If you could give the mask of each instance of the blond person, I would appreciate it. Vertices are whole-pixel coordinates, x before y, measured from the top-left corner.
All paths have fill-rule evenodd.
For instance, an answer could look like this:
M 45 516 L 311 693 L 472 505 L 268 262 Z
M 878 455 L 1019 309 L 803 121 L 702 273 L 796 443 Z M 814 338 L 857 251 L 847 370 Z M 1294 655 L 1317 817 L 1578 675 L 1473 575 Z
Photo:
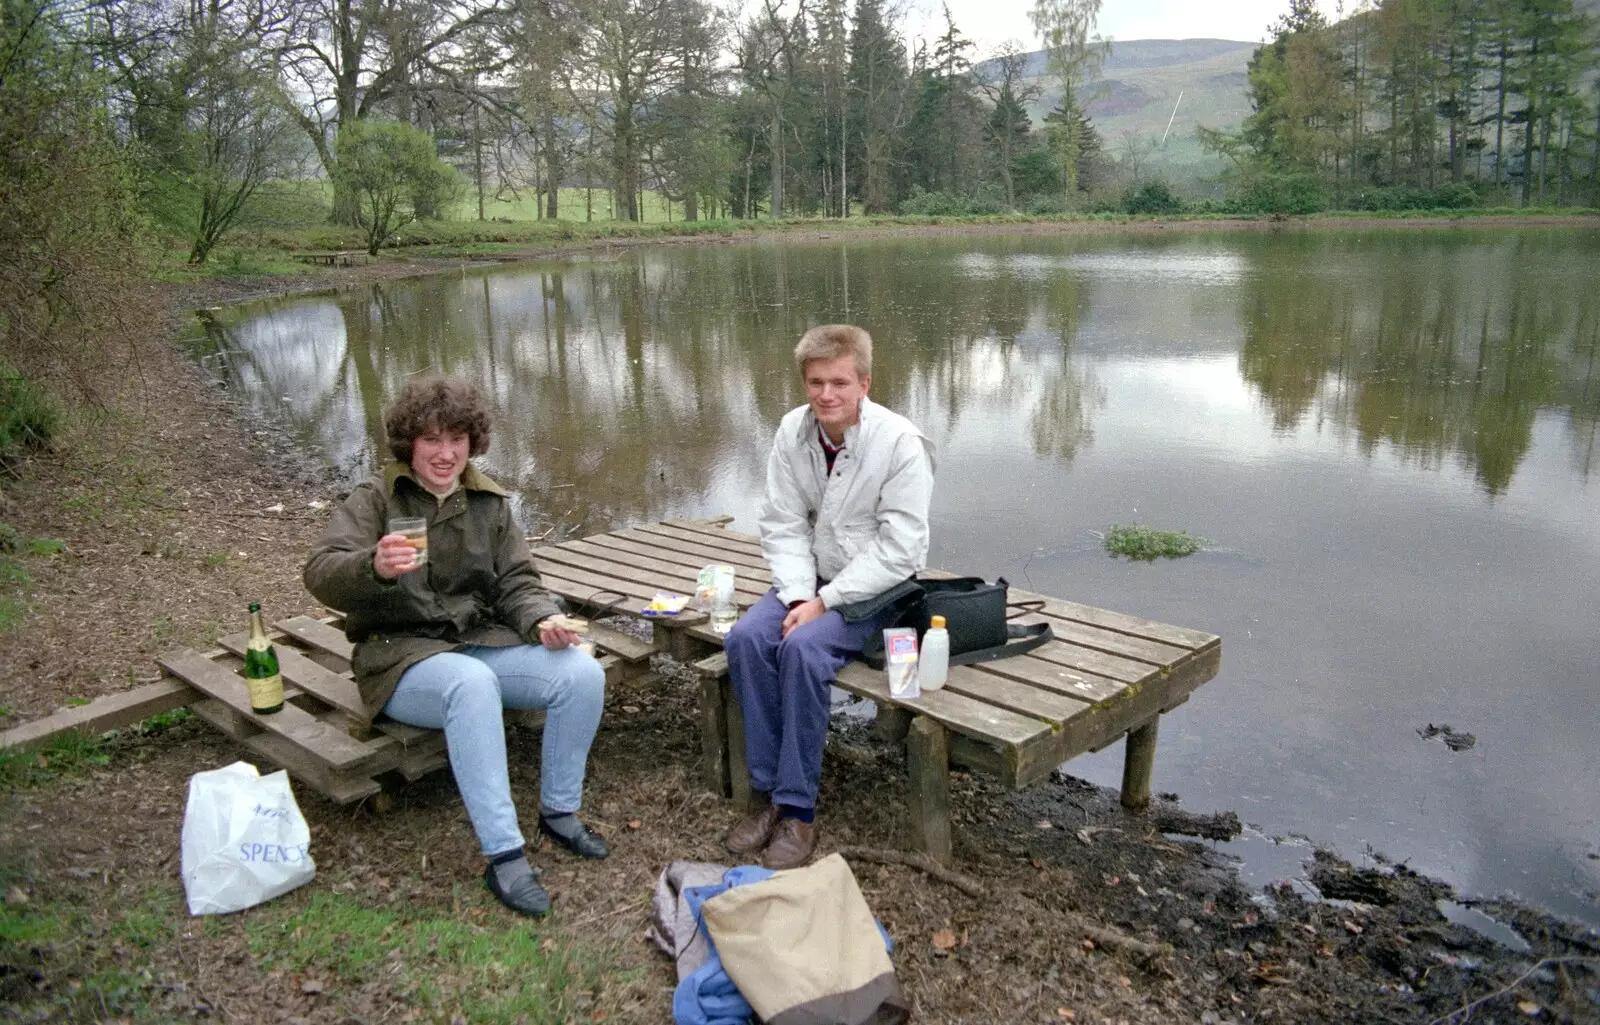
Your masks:
M 775 585 L 734 627 L 726 641 L 729 670 L 745 720 L 746 753 L 755 807 L 728 835 L 724 843 L 737 855 L 761 854 L 764 865 L 778 870 L 805 864 L 817 845 L 816 809 L 829 712 L 830 685 L 839 668 L 899 613 L 892 607 L 848 623 L 837 608 L 869 601 L 894 588 L 923 567 L 929 544 L 928 516 L 933 480 L 932 445 L 909 420 L 869 400 L 873 343 L 866 330 L 850 325 L 827 325 L 805 332 L 794 352 L 809 401 L 783 417 L 771 447 L 760 525 L 761 545 Z

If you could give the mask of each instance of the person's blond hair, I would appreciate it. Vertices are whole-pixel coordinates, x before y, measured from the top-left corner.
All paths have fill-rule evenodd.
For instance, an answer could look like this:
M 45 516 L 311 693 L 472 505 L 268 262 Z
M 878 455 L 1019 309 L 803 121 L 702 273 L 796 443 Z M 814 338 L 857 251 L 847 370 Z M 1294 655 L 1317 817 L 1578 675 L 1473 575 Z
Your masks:
M 801 338 L 794 351 L 796 365 L 804 372 L 807 363 L 813 360 L 829 361 L 847 355 L 852 356 L 859 377 L 870 376 L 872 360 L 872 339 L 868 332 L 858 326 L 846 324 L 829 324 L 811 328 Z

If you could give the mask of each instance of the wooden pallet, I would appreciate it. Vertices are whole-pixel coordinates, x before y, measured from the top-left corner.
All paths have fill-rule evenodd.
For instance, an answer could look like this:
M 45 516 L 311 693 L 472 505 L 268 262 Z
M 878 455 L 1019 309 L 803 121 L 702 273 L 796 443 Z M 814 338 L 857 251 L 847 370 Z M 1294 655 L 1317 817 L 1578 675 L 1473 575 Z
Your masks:
M 156 660 L 167 675 L 161 681 L 61 711 L 0 735 L 0 747 L 32 747 L 68 731 L 93 736 L 184 706 L 243 745 L 253 756 L 287 770 L 296 779 L 341 805 L 378 795 L 386 780 L 415 780 L 448 764 L 443 733 L 380 719 L 370 723 L 350 670 L 351 643 L 344 636 L 341 618 L 296 617 L 275 623 L 271 633 L 285 687 L 285 707 L 267 717 L 252 713 L 242 672 L 247 633 L 224 636 L 215 650 L 203 654 L 186 648 L 164 654 Z M 648 675 L 654 644 L 599 624 L 592 624 L 590 635 L 610 687 Z M 507 720 L 542 727 L 543 712 L 507 712 Z

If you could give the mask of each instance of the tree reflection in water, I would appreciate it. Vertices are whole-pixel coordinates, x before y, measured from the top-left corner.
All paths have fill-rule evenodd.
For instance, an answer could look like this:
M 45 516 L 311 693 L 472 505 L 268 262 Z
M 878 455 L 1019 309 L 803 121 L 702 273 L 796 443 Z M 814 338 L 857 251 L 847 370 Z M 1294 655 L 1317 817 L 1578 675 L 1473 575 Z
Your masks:
M 1594 367 L 1599 328 L 1594 290 L 1572 279 L 1573 263 L 1560 235 L 1463 233 L 1443 237 L 1430 233 L 1390 233 L 1362 243 L 1354 260 L 1347 235 L 1311 233 L 1252 246 L 1255 266 L 1240 298 L 1245 337 L 1240 357 L 1241 376 L 1261 391 L 1279 431 L 1296 428 L 1309 416 L 1350 434 L 1368 456 L 1385 444 L 1422 467 L 1435 468 L 1453 456 L 1463 462 L 1490 495 L 1503 494 L 1532 444 L 1536 415 L 1541 409 L 1561 411 L 1583 454 L 1578 465 L 1587 476 L 1597 413 Z
M 1491 495 L 1503 494 L 1530 447 L 1539 411 L 1564 413 L 1575 464 L 1585 476 L 1596 462 L 1600 309 L 1564 234 L 1459 231 L 1143 238 L 978 237 L 671 248 L 453 273 L 240 307 L 206 318 L 197 349 L 223 355 L 243 394 L 295 422 L 303 436 L 355 475 L 376 464 L 382 407 L 411 374 L 442 371 L 475 380 L 492 396 L 499 420 L 488 467 L 523 493 L 535 522 L 562 536 L 692 510 L 711 493 L 747 505 L 761 488 L 767 444 L 781 414 L 803 399 L 790 355 L 797 336 L 814 323 L 850 319 L 869 327 L 877 343 L 872 396 L 914 417 L 941 447 L 962 431 L 1063 464 L 1092 444 L 1096 418 L 1109 399 L 1095 368 L 1140 346 L 1169 346 L 1180 360 L 1201 346 L 1237 351 L 1239 373 L 1262 397 L 1276 432 L 1325 427 L 1349 436 L 1364 454 L 1390 448 L 1422 468 L 1460 460 Z M 1232 336 L 1205 338 L 1196 318 L 1228 322 Z

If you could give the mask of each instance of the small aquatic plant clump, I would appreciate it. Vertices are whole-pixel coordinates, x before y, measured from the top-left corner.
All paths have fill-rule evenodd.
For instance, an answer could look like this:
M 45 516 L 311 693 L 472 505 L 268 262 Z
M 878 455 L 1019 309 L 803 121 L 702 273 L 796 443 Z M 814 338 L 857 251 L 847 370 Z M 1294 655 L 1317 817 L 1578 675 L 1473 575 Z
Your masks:
M 1164 530 L 1135 524 L 1127 526 L 1115 525 L 1106 532 L 1103 543 L 1106 551 L 1114 557 L 1120 555 L 1133 560 L 1152 561 L 1161 557 L 1175 559 L 1191 555 L 1200 550 L 1206 539 L 1181 531 Z

